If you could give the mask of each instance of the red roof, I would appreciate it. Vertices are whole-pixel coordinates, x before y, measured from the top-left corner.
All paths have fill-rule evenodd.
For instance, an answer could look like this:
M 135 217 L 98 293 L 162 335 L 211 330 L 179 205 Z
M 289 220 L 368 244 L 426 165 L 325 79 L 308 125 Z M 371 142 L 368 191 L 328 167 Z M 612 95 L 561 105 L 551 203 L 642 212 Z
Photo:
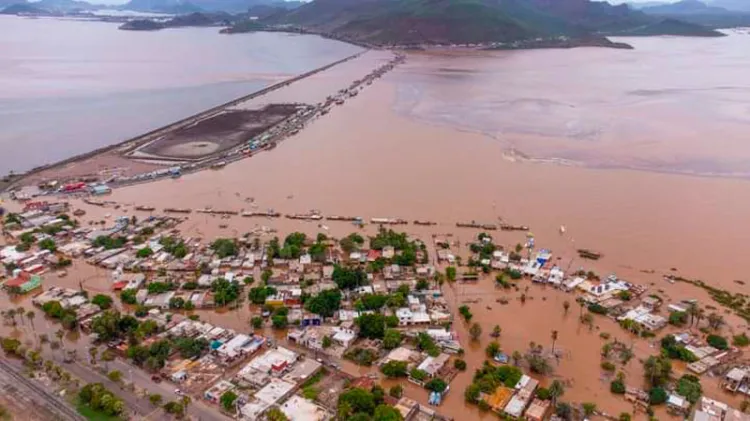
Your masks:
M 28 279 L 20 278 L 22 277 L 17 277 L 6 281 L 4 285 L 7 287 L 19 287 L 28 281 Z
M 113 284 L 113 289 L 116 291 L 122 290 L 128 283 L 128 281 L 118 281 Z
M 370 261 L 374 261 L 378 258 L 382 256 L 382 255 L 381 251 L 377 250 L 370 250 L 367 255 L 367 259 Z

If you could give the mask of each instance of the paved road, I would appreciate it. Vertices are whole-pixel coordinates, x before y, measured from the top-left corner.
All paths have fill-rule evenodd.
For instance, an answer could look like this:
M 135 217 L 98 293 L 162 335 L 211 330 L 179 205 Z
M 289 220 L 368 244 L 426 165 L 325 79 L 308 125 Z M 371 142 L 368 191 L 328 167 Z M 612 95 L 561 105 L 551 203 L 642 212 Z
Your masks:
M 47 390 L 46 387 L 24 376 L 21 372 L 23 368 L 19 362 L 10 360 L 0 359 L 0 382 L 7 386 L 11 386 L 13 390 L 22 393 L 24 399 L 28 398 L 33 404 L 43 406 L 50 414 L 54 414 L 62 420 L 71 421 L 83 421 L 87 420 L 66 402 L 58 396 Z
M 80 340 L 75 344 L 66 341 L 66 349 L 77 349 L 77 361 L 70 363 L 60 363 L 60 357 L 61 353 L 53 351 L 47 347 L 43 348 L 42 353 L 45 359 L 53 360 L 74 376 L 80 378 L 83 383 L 101 383 L 124 401 L 134 419 L 143 420 L 152 420 L 171 419 L 163 411 L 151 405 L 147 398 L 142 398 L 126 389 L 121 389 L 119 385 L 84 362 L 88 358 L 86 349 L 88 341 Z M 99 361 L 99 365 L 106 365 L 107 371 L 118 370 L 122 373 L 123 380 L 134 383 L 137 387 L 146 390 L 149 394 L 157 393 L 162 395 L 164 402 L 180 399 L 174 392 L 175 386 L 167 382 L 154 383 L 148 373 L 119 359 L 109 362 Z M 200 401 L 200 397 L 193 397 L 193 401 L 188 407 L 188 413 L 192 418 L 203 421 L 225 421 L 230 419 L 221 414 L 217 408 L 213 408 Z
M 156 411 L 147 399 L 139 397 L 133 393 L 123 389 L 116 383 L 112 382 L 109 378 L 81 362 L 77 361 L 63 366 L 72 373 L 86 382 L 97 382 L 101 383 L 114 392 L 132 409 L 143 419 L 155 420 L 166 419 L 165 414 L 161 411 Z M 106 362 L 108 371 L 117 370 L 121 372 L 124 380 L 134 383 L 138 387 L 146 390 L 150 394 L 158 393 L 163 396 L 163 401 L 180 400 L 179 396 L 174 393 L 175 386 L 167 382 L 156 383 L 152 381 L 149 374 L 136 367 L 119 360 Z M 188 415 L 202 421 L 224 421 L 229 419 L 216 410 L 199 401 L 199 397 L 194 397 L 188 408 Z M 98 364 L 105 365 L 104 361 Z

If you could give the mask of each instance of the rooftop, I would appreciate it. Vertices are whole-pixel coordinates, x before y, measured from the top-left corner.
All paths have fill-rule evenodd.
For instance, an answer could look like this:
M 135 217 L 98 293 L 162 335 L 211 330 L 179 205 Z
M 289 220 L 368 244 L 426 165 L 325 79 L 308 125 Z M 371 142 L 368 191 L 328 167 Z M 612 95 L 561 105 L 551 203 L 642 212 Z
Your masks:
M 275 404 L 283 398 L 284 396 L 295 388 L 295 384 L 276 378 L 271 378 L 268 384 L 261 389 L 255 394 L 255 398 L 270 405 Z
M 328 418 L 328 414 L 325 409 L 311 401 L 295 395 L 280 406 L 281 411 L 285 414 L 290 421 L 322 421 Z

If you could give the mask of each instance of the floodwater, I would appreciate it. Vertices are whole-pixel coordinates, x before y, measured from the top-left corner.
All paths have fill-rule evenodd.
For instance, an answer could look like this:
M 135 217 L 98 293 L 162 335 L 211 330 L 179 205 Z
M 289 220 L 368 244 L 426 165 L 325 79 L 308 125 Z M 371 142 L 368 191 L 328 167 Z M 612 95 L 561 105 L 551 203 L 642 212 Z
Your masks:
M 463 56 L 430 53 L 412 57 L 398 88 L 400 113 L 426 122 L 486 134 L 523 156 L 597 167 L 634 168 L 655 171 L 750 177 L 750 150 L 746 135 L 750 127 L 750 80 L 745 74 L 750 62 L 749 35 L 731 32 L 730 36 L 710 39 L 661 37 L 624 38 L 618 40 L 632 44 L 636 50 L 596 48 L 556 50 L 486 52 Z
M 355 53 L 361 49 L 350 45 L 317 37 L 274 33 L 221 35 L 218 28 L 189 28 L 149 32 L 120 31 L 114 23 L 91 21 L 48 19 L 30 19 L 0 15 L 0 125 L 3 129 L 0 135 L 0 174 L 28 169 L 60 160 L 121 141 L 262 88 L 285 78 L 311 70 Z
M 745 178 L 688 176 L 681 174 L 698 155 L 711 162 L 710 172 L 741 173 L 734 165 L 750 152 L 739 140 L 748 114 L 742 111 L 742 84 L 732 63 L 744 61 L 742 52 L 714 48 L 735 43 L 735 36 L 717 40 L 663 38 L 635 40 L 635 52 L 594 49 L 484 53 L 469 58 L 458 55 L 410 54 L 408 62 L 267 153 L 211 171 L 116 190 L 107 200 L 130 205 L 248 210 L 273 208 L 285 214 L 318 209 L 327 214 L 433 220 L 437 227 L 406 226 L 402 229 L 429 242 L 431 234 L 449 233 L 464 246 L 478 231 L 455 229 L 456 221 L 506 222 L 531 226 L 538 246 L 551 248 L 564 266 L 590 268 L 601 274 L 614 272 L 673 301 L 691 298 L 710 304 L 705 292 L 687 285 L 664 283 L 662 274 L 672 273 L 701 278 L 733 292 L 745 288 L 733 280 L 745 279 L 745 250 L 750 231 L 745 221 L 750 211 L 750 184 Z M 642 384 L 641 358 L 658 352 L 651 342 L 629 338 L 615 323 L 598 317 L 592 331 L 578 323 L 574 296 L 531 285 L 525 305 L 518 299 L 520 292 L 496 291 L 487 278 L 476 285 L 445 286 L 444 291 L 453 309 L 468 300 L 482 300 L 469 305 L 485 333 L 479 343 L 469 343 L 466 324 L 453 324 L 467 352 L 469 370 L 455 379 L 448 400 L 437 410 L 452 417 L 486 417 L 463 403 L 463 391 L 482 360 L 492 326 L 502 326 L 501 345 L 505 352 L 524 351 L 532 341 L 549 348 L 552 329 L 559 332 L 556 347 L 564 351 L 553 375 L 568 384 L 563 400 L 595 402 L 612 415 L 631 408 L 607 392 L 609 382 L 599 370 L 602 331 L 632 345 L 636 356 L 624 369 L 630 386 Z M 338 222 L 310 223 L 235 217 L 228 219 L 192 214 L 180 228 L 188 235 L 204 237 L 235 236 L 263 226 L 278 229 L 280 237 L 293 230 L 342 236 L 356 230 L 351 224 Z M 248 310 L 201 315 L 205 319 L 239 329 L 247 328 Z M 737 405 L 737 399 L 721 393 L 715 378 L 702 382 L 707 395 Z M 576 247 L 601 251 L 605 256 L 595 264 L 575 258 Z M 524 233 L 493 233 L 496 242 L 509 245 L 523 241 Z M 560 165 L 540 160 L 515 159 L 521 154 L 539 158 L 555 157 L 578 161 L 583 165 Z M 115 211 L 73 202 L 95 220 Z M 747 329 L 747 324 L 727 314 L 729 333 Z M 410 387 L 408 395 L 425 403 L 427 392 Z M 568 115 L 557 105 L 539 106 L 547 101 L 569 102 Z M 701 50 L 718 61 L 683 56 Z M 362 60 L 380 63 L 383 57 L 367 53 Z M 521 74 L 503 74 L 506 66 L 515 66 Z M 560 127 L 595 127 L 566 133 Z M 562 310 L 565 299 L 573 304 L 567 316 Z M 644 62 L 619 55 L 643 54 Z M 360 71 L 362 61 L 354 60 L 351 69 Z M 510 300 L 506 306 L 494 301 L 504 296 Z M 706 132 L 721 133 L 698 142 Z M 708 167 L 695 166 L 690 172 L 704 172 Z M 623 169 L 632 166 L 655 171 Z M 516 108 L 502 104 L 516 100 Z M 543 86 L 532 96 L 533 86 Z
M 619 169 L 597 169 L 509 159 L 504 143 L 482 133 L 428 122 L 401 113 L 404 104 L 398 93 L 414 83 L 415 69 L 427 64 L 421 57 L 410 57 L 407 63 L 392 72 L 271 151 L 217 170 L 115 190 L 111 200 L 163 208 L 169 206 L 227 209 L 273 208 L 281 212 L 294 213 L 317 209 L 329 214 L 432 220 L 441 223 L 431 231 L 454 231 L 456 222 L 473 220 L 494 223 L 501 217 L 509 223 L 530 225 L 539 245 L 553 249 L 556 254 L 571 257 L 579 247 L 600 251 L 606 256 L 596 264 L 574 261 L 573 267 L 585 264 L 603 273 L 627 274 L 637 280 L 643 270 L 678 274 L 704 279 L 735 291 L 741 286 L 733 281 L 744 279 L 744 250 L 750 231 L 745 222 L 750 210 L 750 185 L 745 179 L 701 177 Z M 284 230 L 300 228 L 297 223 L 236 218 L 229 222 L 229 231 L 215 228 L 226 221 L 196 215 L 190 222 L 208 237 L 246 232 L 260 224 Z M 523 233 L 498 233 L 502 241 L 513 244 L 523 239 Z M 348 224 L 333 223 L 330 230 L 352 230 Z M 383 58 L 366 55 L 361 59 L 379 62 Z M 471 235 L 465 231 L 455 232 L 464 241 Z M 565 236 L 558 233 L 562 224 L 567 228 Z M 469 107 L 455 111 L 471 115 Z M 421 232 L 420 227 L 408 227 L 410 231 Z M 443 58 L 439 63 L 451 63 L 451 58 Z

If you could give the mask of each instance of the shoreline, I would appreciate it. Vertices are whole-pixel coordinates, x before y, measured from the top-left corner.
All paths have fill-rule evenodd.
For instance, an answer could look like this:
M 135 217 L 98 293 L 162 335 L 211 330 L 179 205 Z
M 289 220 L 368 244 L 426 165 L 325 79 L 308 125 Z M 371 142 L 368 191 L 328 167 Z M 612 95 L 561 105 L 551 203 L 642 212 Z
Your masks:
M 16 180 L 3 187 L 0 192 L 8 191 L 27 178 L 46 170 L 51 170 L 91 158 L 104 153 L 119 149 L 126 148 L 131 151 L 171 131 L 188 126 L 199 120 L 218 114 L 228 108 L 264 95 L 321 72 L 361 56 L 366 50 L 353 55 L 274 84 L 262 89 L 210 108 L 153 130 L 123 141 L 64 159 L 51 164 L 37 167 L 23 173 L 13 174 Z

